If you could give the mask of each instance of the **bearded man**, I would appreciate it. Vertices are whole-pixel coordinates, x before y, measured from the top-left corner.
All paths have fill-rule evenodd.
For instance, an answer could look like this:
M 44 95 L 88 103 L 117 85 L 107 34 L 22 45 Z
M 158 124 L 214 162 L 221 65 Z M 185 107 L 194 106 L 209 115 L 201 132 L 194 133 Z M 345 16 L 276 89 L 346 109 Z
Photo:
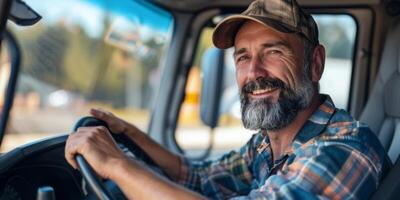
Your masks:
M 242 14 L 230 16 L 218 24 L 213 35 L 213 41 L 216 47 L 224 49 L 234 47 L 234 54 L 237 82 L 240 89 L 243 123 L 246 128 L 259 131 L 238 151 L 233 151 L 216 160 L 193 163 L 179 155 L 175 155 L 153 141 L 134 126 L 105 111 L 95 109 L 91 111 L 93 116 L 107 122 L 112 133 L 124 133 L 138 144 L 167 174 L 173 181 L 162 178 L 124 155 L 116 146 L 107 129 L 103 127 L 90 127 L 80 129 L 69 137 L 66 147 L 66 158 L 71 165 L 77 168 L 74 156 L 78 153 L 83 155 L 98 174 L 115 182 L 128 198 L 143 199 L 199 199 L 203 198 L 222 199 L 232 198 L 237 199 L 315 199 L 319 198 L 340 199 L 367 199 L 377 187 L 382 174 L 385 152 L 377 138 L 368 127 L 355 120 L 345 111 L 336 108 L 328 95 L 319 94 L 318 83 L 324 70 L 325 50 L 318 40 L 318 28 L 312 16 L 304 12 L 294 0 L 256 0 Z

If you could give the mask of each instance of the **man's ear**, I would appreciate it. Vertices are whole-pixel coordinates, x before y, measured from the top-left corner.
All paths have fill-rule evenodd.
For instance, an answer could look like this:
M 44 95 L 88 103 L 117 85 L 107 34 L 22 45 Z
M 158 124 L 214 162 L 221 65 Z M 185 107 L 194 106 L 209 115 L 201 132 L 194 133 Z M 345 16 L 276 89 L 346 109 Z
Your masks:
M 325 60 L 325 47 L 319 44 L 314 48 L 312 59 L 311 70 L 311 76 L 312 82 L 317 82 L 320 80 L 324 70 Z

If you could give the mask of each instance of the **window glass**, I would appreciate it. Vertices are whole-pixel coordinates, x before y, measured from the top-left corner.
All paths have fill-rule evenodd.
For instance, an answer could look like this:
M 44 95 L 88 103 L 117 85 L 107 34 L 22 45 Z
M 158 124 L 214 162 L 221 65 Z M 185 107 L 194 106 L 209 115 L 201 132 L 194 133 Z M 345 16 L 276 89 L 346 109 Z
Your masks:
M 219 121 L 218 127 L 210 134 L 209 128 L 203 125 L 199 117 L 199 105 L 201 86 L 201 74 L 200 65 L 203 54 L 207 48 L 212 47 L 211 39 L 213 28 L 205 28 L 201 35 L 194 63 L 188 79 L 186 90 L 186 97 L 182 106 L 179 119 L 176 138 L 178 143 L 186 152 L 190 156 L 195 156 L 201 154 L 209 144 L 211 135 L 214 137 L 214 147 L 211 157 L 215 157 L 229 150 L 238 148 L 244 144 L 255 132 L 244 129 L 240 119 L 241 115 L 238 89 L 235 78 L 235 68 L 233 58 L 233 48 L 229 49 L 225 51 L 224 78 L 224 88 L 221 99 L 220 110 L 221 115 Z M 354 19 L 347 15 L 335 15 L 320 14 L 313 15 L 319 27 L 320 35 L 320 42 L 326 47 L 326 57 L 325 70 L 320 83 L 320 92 L 331 96 L 337 107 L 347 109 L 351 80 L 353 52 L 356 36 L 356 25 Z
M 357 29 L 355 21 L 350 15 L 326 15 L 320 14 L 314 16 L 315 19 L 319 28 L 319 41 L 325 46 L 326 52 L 325 69 L 322 77 L 320 81 L 320 92 L 322 93 L 329 94 L 338 108 L 348 109 L 349 95 L 351 84 L 353 61 L 353 55 Z
M 72 0 L 64 1 L 42 0 L 26 0 L 26 2 L 41 14 L 43 18 L 39 23 L 31 27 L 8 26 L 17 37 L 21 46 L 23 59 L 22 68 L 19 78 L 17 91 L 6 136 L 1 151 L 6 151 L 18 145 L 36 139 L 70 132 L 75 122 L 81 117 L 87 115 L 90 108 L 99 107 L 106 109 L 129 121 L 134 121 L 136 125 L 142 129 L 147 129 L 150 117 L 150 112 L 159 84 L 163 61 L 163 57 L 167 49 L 171 35 L 173 20 L 172 16 L 167 12 L 142 1 L 128 0 L 109 1 L 101 0 Z

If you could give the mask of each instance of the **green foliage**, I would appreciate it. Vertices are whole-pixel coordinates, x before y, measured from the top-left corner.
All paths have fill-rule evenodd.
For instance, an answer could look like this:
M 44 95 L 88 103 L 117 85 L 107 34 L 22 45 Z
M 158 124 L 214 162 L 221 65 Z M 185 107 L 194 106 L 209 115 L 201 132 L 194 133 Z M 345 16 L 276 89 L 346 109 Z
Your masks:
M 148 78 L 152 70 L 157 68 L 163 52 L 164 43 L 159 42 L 154 38 L 143 42 L 145 47 L 149 48 L 149 52 L 144 55 L 137 55 L 136 52 L 129 52 L 116 46 L 109 44 L 104 41 L 110 23 L 106 17 L 103 23 L 104 31 L 99 38 L 90 37 L 80 25 L 71 25 L 67 26 L 62 23 L 39 25 L 29 29 L 19 30 L 14 30 L 17 34 L 21 44 L 24 59 L 22 65 L 23 74 L 32 78 L 41 84 L 46 86 L 68 90 L 86 97 L 89 100 L 102 101 L 118 107 L 125 106 L 126 102 L 127 89 L 139 89 L 137 96 L 140 100 L 137 107 L 147 107 L 150 100 L 151 94 Z M 27 84 L 21 84 L 20 87 L 24 92 L 37 91 L 40 93 L 41 88 L 31 88 L 34 86 Z M 128 79 L 135 79 L 129 83 L 132 83 L 140 87 L 132 87 L 127 85 Z M 20 29 L 17 26 L 12 29 Z

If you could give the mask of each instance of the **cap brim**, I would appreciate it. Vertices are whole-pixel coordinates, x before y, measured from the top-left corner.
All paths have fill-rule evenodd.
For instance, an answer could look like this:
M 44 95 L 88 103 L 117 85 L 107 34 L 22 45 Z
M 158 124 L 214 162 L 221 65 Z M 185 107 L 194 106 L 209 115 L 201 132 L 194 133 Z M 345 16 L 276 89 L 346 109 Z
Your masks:
M 224 49 L 230 48 L 230 47 L 234 46 L 234 41 L 237 33 L 240 28 L 244 22 L 251 20 L 267 26 L 271 27 L 281 32 L 290 33 L 296 32 L 295 28 L 290 27 L 290 26 L 276 20 L 266 17 L 256 16 L 252 16 L 237 14 L 239 15 L 233 15 L 226 18 L 219 23 L 214 30 L 212 39 L 214 44 L 217 48 Z

